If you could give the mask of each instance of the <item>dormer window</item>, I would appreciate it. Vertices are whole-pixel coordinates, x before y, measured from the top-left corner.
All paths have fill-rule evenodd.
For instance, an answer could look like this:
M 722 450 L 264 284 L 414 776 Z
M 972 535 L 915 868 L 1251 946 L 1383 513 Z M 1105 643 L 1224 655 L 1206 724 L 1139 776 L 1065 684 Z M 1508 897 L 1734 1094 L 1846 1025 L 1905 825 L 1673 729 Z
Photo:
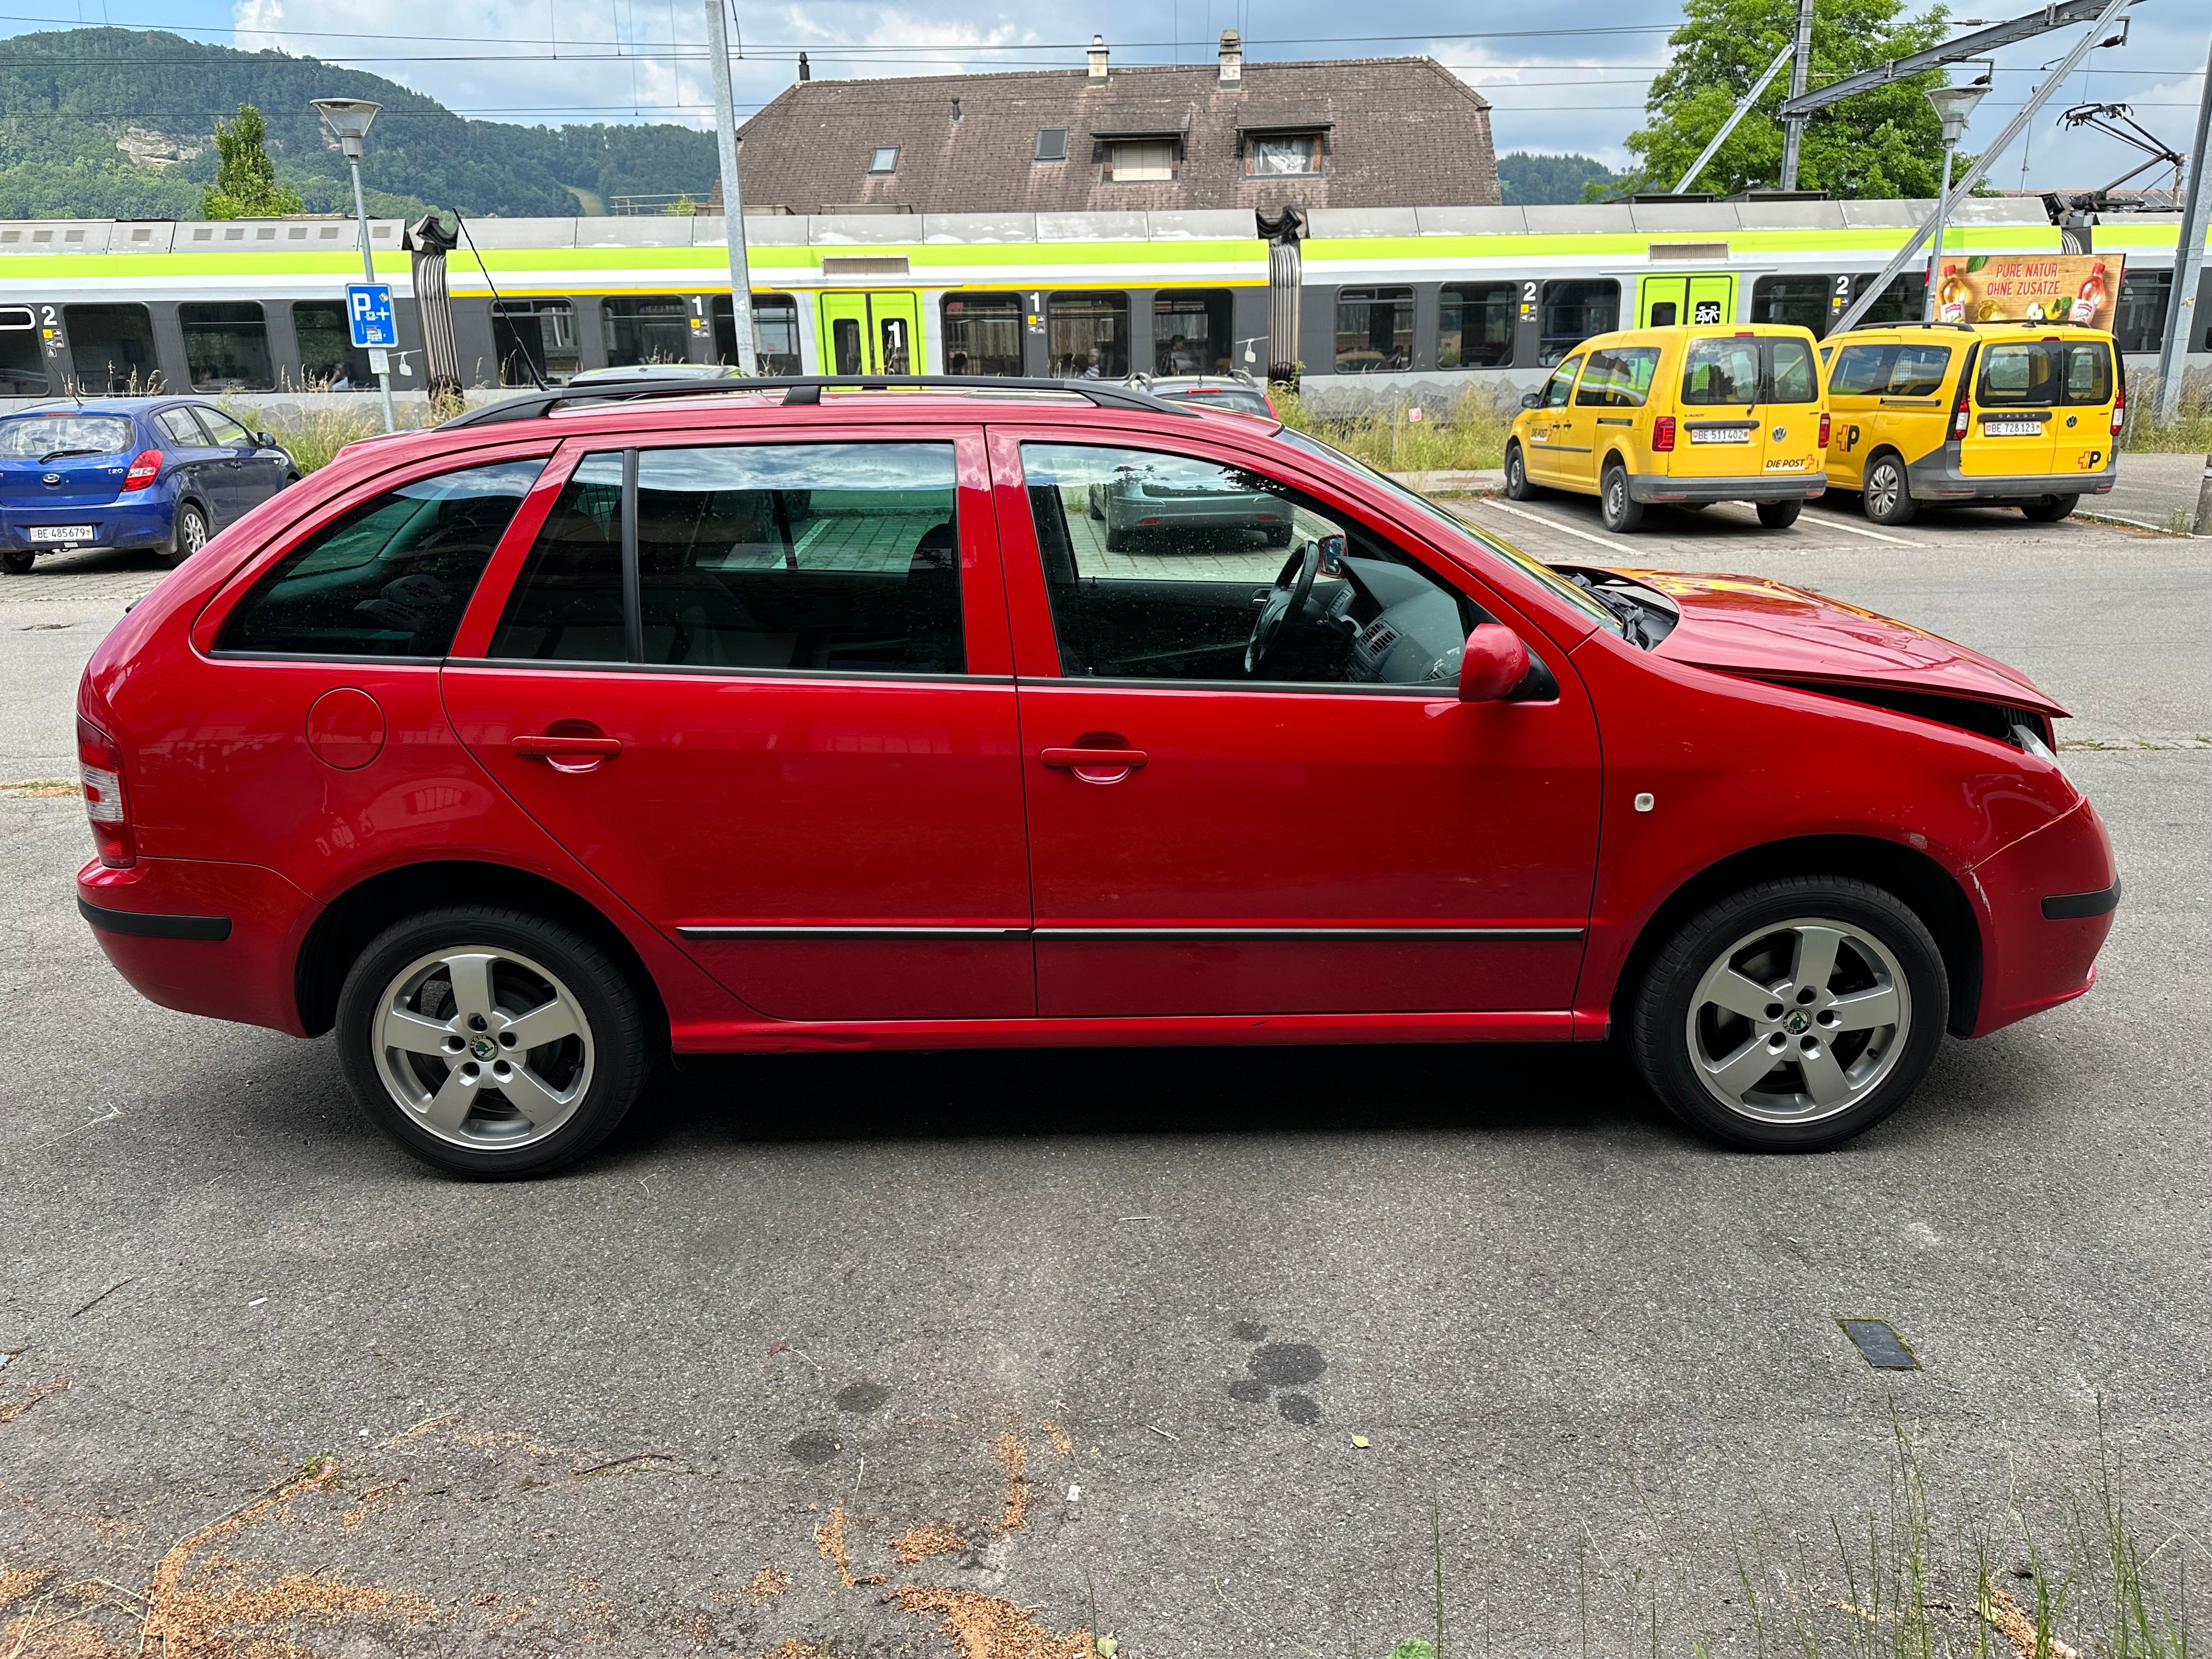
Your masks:
M 1038 161 L 1063 161 L 1067 159 L 1069 129 L 1063 127 L 1041 129 L 1037 131 L 1034 159 Z
M 872 174 L 890 174 L 895 173 L 899 152 L 897 146 L 881 146 L 872 151 L 868 172 Z
M 1245 170 L 1247 177 L 1265 178 L 1310 175 L 1319 173 L 1320 139 L 1318 133 L 1260 133 L 1246 138 Z
M 1133 182 L 1171 180 L 1174 175 L 1173 165 L 1176 146 L 1173 140 L 1121 141 L 1109 145 L 1109 164 L 1114 182 Z

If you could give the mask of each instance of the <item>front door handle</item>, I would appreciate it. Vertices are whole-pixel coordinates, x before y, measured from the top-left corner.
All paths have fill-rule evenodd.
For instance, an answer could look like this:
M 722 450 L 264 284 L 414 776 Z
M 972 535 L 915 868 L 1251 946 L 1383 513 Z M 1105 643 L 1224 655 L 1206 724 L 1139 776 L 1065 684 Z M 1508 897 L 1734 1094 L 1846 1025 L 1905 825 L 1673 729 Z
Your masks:
M 1146 751 L 1129 747 L 1071 746 L 1043 748 L 1039 754 L 1042 763 L 1049 768 L 1071 771 L 1079 781 L 1096 784 L 1109 784 L 1121 781 L 1149 762 Z

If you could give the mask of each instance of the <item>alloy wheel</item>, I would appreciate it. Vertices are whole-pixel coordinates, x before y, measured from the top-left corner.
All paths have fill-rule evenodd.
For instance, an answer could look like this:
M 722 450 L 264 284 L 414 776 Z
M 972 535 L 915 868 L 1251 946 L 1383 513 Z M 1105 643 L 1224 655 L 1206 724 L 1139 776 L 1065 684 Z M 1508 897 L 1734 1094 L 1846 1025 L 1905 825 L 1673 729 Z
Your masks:
M 540 963 L 511 951 L 461 946 L 419 957 L 391 980 L 375 1007 L 369 1042 L 379 1076 L 393 1100 L 425 1131 L 456 1146 L 478 1150 L 512 1151 L 551 1136 L 574 1113 L 590 1088 L 596 1057 L 590 1025 L 573 993 Z
M 1686 1032 L 1693 1071 L 1709 1094 L 1732 1114 L 1766 1123 L 1804 1124 L 1837 1116 L 1863 1102 L 1892 1073 L 1911 1036 L 1911 997 L 1905 974 L 1892 951 L 1866 930 L 1826 918 L 1801 918 L 1761 927 L 1722 952 L 1700 979 L 1690 1000 Z
M 178 537 L 186 555 L 198 552 L 206 544 L 209 538 L 205 520 L 197 510 L 187 508 L 180 515 Z
M 1866 502 L 1870 518 L 1886 519 L 1895 511 L 1902 484 L 1897 469 L 1887 461 L 1876 465 L 1866 480 Z

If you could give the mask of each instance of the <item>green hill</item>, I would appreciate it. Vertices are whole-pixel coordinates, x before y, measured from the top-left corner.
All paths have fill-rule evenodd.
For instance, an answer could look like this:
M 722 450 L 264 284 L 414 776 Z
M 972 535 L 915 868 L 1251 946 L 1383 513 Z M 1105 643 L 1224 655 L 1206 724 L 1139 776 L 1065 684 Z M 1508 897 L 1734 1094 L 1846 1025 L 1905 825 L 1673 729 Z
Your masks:
M 1504 203 L 1511 205 L 1577 204 L 1585 199 L 1587 187 L 1594 183 L 1601 186 L 1601 194 L 1626 182 L 1627 174 L 1615 174 L 1594 160 L 1583 155 L 1515 152 L 1498 156 L 1498 169 Z
M 336 96 L 370 99 L 385 106 L 372 133 L 363 173 L 371 213 L 416 216 L 433 205 L 475 216 L 565 216 L 616 193 L 689 193 L 702 201 L 716 178 L 713 135 L 672 125 L 534 126 L 463 119 L 430 99 L 380 76 L 272 51 L 250 52 L 191 41 L 165 33 L 89 27 L 11 37 L 0 64 L 0 217 L 193 217 L 215 173 L 214 122 L 248 101 L 264 112 L 279 181 L 299 189 L 310 212 L 351 212 L 350 186 L 343 158 L 325 139 L 309 100 Z

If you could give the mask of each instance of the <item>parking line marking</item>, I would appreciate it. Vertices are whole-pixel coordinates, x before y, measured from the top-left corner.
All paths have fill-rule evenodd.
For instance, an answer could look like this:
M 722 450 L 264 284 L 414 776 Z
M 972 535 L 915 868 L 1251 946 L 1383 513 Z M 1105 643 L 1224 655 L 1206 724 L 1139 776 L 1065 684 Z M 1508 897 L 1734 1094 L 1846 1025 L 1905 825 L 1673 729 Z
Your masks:
M 1829 527 L 1880 541 L 1909 548 L 1923 548 L 1925 544 L 1875 532 L 1861 526 L 1824 515 L 1816 521 Z
M 1492 498 L 1481 498 L 1484 504 L 1520 517 L 1546 525 L 1569 534 L 1604 547 L 1628 550 L 1633 545 L 1615 538 L 1597 535 L 1563 523 L 1547 515 L 1532 513 Z

